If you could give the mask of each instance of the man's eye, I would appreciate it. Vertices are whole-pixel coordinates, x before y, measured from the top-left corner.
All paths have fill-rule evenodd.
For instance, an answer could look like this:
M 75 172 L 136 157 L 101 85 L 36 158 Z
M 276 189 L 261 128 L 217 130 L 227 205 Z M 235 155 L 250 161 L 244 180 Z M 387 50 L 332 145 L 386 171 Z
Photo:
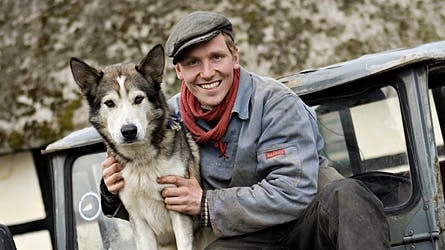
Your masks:
M 185 63 L 189 66 L 197 65 L 196 64 L 198 63 L 197 60 L 190 60 Z
M 115 107 L 115 103 L 111 100 L 108 100 L 103 103 L 108 107 L 111 108 Z
M 135 104 L 141 104 L 144 99 L 144 97 L 142 96 L 137 96 L 134 101 Z

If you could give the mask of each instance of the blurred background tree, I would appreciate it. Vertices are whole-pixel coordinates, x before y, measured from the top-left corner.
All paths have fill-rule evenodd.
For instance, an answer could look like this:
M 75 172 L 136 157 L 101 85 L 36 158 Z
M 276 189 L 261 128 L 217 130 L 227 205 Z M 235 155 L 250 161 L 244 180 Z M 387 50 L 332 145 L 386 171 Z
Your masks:
M 209 10 L 223 13 L 233 21 L 235 38 L 240 50 L 242 65 L 248 69 L 266 75 L 277 77 L 292 74 L 307 68 L 315 68 L 354 58 L 366 54 L 445 39 L 445 4 L 440 0 L 323 0 L 319 1 L 289 0 L 217 0 L 173 1 L 145 0 L 2 0 L 0 4 L 0 65 L 2 73 L 0 84 L 0 154 L 40 147 L 63 136 L 72 131 L 89 125 L 87 121 L 87 107 L 72 78 L 68 64 L 70 57 L 78 57 L 97 67 L 124 61 L 138 62 L 152 46 L 159 43 L 164 44 L 173 25 L 183 16 L 194 10 Z M 171 63 L 168 59 L 164 80 L 164 89 L 169 97 L 180 89 Z

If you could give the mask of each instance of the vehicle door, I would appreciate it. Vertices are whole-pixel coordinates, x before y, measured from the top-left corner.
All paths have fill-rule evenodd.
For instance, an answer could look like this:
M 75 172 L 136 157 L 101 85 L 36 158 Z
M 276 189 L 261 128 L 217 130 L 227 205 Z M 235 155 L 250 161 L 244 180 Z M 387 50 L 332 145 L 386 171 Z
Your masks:
M 305 99 L 314 109 L 318 116 L 319 129 L 325 140 L 324 156 L 329 160 L 331 166 L 337 169 L 342 175 L 363 181 L 381 200 L 390 225 L 392 249 L 439 249 L 439 235 L 441 231 L 438 225 L 443 222 L 443 203 L 442 186 L 438 169 L 438 162 L 443 160 L 445 155 L 442 133 L 444 122 L 440 123 L 438 115 L 443 119 L 444 113 L 437 113 L 439 107 L 442 111 L 444 106 L 438 107 L 437 100 L 444 100 L 443 87 L 436 82 L 428 84 L 428 64 L 406 66 L 407 67 L 376 76 L 341 85 L 312 95 L 310 99 Z

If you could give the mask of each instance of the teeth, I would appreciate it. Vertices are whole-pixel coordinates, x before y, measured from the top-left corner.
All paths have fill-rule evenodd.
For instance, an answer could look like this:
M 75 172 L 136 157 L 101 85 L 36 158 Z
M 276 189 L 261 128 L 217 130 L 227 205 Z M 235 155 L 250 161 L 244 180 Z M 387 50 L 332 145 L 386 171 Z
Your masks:
M 219 86 L 219 82 L 214 82 L 212 83 L 200 85 L 200 87 L 204 88 L 205 89 L 211 89 L 215 88 Z

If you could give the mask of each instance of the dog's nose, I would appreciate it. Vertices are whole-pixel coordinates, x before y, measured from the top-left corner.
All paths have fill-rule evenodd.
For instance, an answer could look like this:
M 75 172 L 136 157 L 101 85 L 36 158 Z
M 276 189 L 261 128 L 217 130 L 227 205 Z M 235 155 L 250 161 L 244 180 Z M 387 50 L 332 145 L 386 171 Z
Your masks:
M 137 134 L 137 127 L 135 125 L 131 124 L 129 125 L 124 125 L 121 129 L 121 133 L 125 139 L 126 141 L 130 141 L 134 140 Z

